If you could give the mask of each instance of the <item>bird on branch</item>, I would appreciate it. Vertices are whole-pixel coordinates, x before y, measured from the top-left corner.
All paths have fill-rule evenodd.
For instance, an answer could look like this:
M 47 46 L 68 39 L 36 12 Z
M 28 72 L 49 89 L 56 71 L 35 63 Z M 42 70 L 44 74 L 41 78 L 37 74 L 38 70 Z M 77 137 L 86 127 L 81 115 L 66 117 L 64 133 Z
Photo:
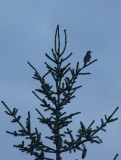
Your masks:
M 91 59 L 91 52 L 93 51 L 87 51 L 87 52 L 84 58 L 84 66 L 82 67 L 86 67 L 86 65 Z

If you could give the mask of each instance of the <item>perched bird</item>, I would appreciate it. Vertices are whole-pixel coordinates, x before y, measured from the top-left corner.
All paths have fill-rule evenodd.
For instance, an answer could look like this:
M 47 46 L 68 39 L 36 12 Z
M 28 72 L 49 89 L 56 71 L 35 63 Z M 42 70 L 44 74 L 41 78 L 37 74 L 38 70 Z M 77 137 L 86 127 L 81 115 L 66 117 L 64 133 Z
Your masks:
M 88 61 L 89 62 L 91 59 L 91 52 L 93 51 L 87 51 L 87 52 L 84 58 L 84 66 L 82 67 L 85 67 Z

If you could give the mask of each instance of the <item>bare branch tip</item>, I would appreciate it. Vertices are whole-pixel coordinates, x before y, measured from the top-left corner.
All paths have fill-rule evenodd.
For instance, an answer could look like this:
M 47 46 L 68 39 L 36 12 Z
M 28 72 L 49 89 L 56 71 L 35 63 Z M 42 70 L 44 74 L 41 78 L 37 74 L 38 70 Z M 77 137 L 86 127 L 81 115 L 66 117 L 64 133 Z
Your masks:
M 31 65 L 29 61 L 26 62 L 30 65 Z
M 5 102 L 3 101 L 0 102 L 4 105 L 5 105 Z
M 116 160 L 119 154 L 117 153 L 114 158 L 113 160 Z

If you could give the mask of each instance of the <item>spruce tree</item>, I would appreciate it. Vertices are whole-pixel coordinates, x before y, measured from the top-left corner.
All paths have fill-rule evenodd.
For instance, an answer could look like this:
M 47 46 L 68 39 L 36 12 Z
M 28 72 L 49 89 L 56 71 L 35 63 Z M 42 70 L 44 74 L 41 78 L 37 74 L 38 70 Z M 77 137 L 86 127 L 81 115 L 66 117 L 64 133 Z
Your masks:
M 76 90 L 81 88 L 81 85 L 77 86 L 76 83 L 77 80 L 80 76 L 89 74 L 91 73 L 83 73 L 82 70 L 86 67 L 98 60 L 96 59 L 81 67 L 78 61 L 75 68 L 71 68 L 71 63 L 67 63 L 64 67 L 63 62 L 65 63 L 72 55 L 72 53 L 66 56 L 64 54 L 66 49 L 67 43 L 67 39 L 66 30 L 64 30 L 65 40 L 64 46 L 61 52 L 60 45 L 60 40 L 59 25 L 58 25 L 55 32 L 54 49 L 52 49 L 52 56 L 46 53 L 45 56 L 50 60 L 50 64 L 46 63 L 47 72 L 42 76 L 35 68 L 30 62 L 28 62 L 29 66 L 34 70 L 34 74 L 33 78 L 40 82 L 40 89 L 34 89 L 36 90 L 31 92 L 41 101 L 41 105 L 44 109 L 44 113 L 50 111 L 51 114 L 46 118 L 38 108 L 36 108 L 39 117 L 38 118 L 39 122 L 48 126 L 51 131 L 51 136 L 45 136 L 45 138 L 53 142 L 53 146 L 49 146 L 44 143 L 41 137 L 42 133 L 38 130 L 43 130 L 36 128 L 33 132 L 31 129 L 30 113 L 28 110 L 28 116 L 26 119 L 26 127 L 21 122 L 21 116 L 17 115 L 18 109 L 16 108 L 10 109 L 3 100 L 2 103 L 6 109 L 5 113 L 12 117 L 12 123 L 18 123 L 20 129 L 16 131 L 11 132 L 6 130 L 7 133 L 12 135 L 17 136 L 25 137 L 25 140 L 20 143 L 22 144 L 12 145 L 20 150 L 20 151 L 28 153 L 33 156 L 35 160 L 52 160 L 52 158 L 49 158 L 49 154 L 54 154 L 56 160 L 62 160 L 61 154 L 65 152 L 70 152 L 80 150 L 80 153 L 83 160 L 86 156 L 87 150 L 86 142 L 101 144 L 102 142 L 101 138 L 96 134 L 100 131 L 106 131 L 105 127 L 106 127 L 108 123 L 116 121 L 119 118 L 113 118 L 113 116 L 118 109 L 118 107 L 114 110 L 112 114 L 108 116 L 106 114 L 101 120 L 101 124 L 94 129 L 93 125 L 96 121 L 94 119 L 87 128 L 81 120 L 80 123 L 80 127 L 77 131 L 76 136 L 73 136 L 73 131 L 69 128 L 69 124 L 73 122 L 72 119 L 75 116 L 81 113 L 80 111 L 78 112 L 72 113 L 68 115 L 68 113 L 64 112 L 64 108 L 71 102 L 71 100 L 75 98 L 75 94 Z M 46 79 L 49 74 L 52 76 L 55 86 L 52 86 L 51 83 L 46 83 Z M 26 139 L 30 139 L 28 145 L 25 145 Z M 52 62 L 55 66 L 53 67 L 50 65 Z M 41 98 L 41 95 L 44 95 L 45 98 Z M 116 159 L 118 155 L 113 158 Z

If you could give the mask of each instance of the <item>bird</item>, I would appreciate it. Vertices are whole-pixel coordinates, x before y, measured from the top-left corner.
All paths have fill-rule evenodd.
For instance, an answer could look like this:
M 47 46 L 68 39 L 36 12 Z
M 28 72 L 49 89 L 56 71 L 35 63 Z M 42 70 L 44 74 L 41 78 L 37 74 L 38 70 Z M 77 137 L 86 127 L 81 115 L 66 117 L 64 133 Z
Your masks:
M 87 51 L 87 52 L 84 58 L 84 66 L 82 67 L 86 67 L 87 61 L 88 63 L 91 59 L 91 52 L 93 51 Z

